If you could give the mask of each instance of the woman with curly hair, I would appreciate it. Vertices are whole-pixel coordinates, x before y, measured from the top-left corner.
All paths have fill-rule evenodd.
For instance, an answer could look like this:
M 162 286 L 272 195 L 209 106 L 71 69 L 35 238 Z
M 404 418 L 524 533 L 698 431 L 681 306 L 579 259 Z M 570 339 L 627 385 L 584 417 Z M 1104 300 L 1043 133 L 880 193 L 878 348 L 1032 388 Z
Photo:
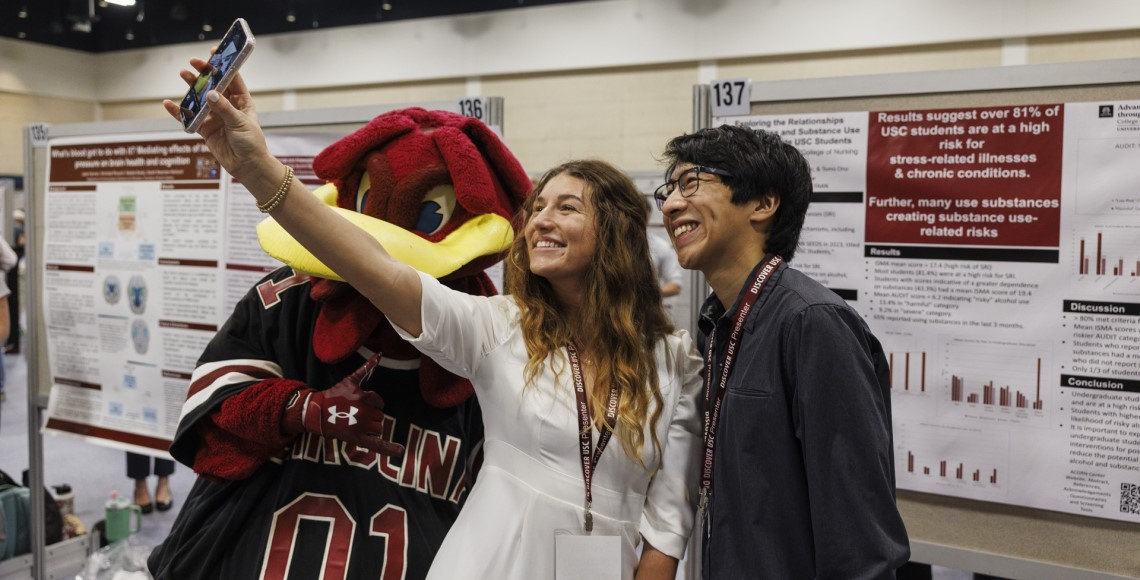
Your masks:
M 698 415 L 701 361 L 688 334 L 670 325 L 652 269 L 646 235 L 649 205 L 625 174 L 601 161 L 574 161 L 552 169 L 538 182 L 519 217 L 522 234 L 515 239 L 506 259 L 507 296 L 483 297 L 459 293 L 391 257 L 377 240 L 350 225 L 311 195 L 267 150 L 248 92 L 239 78 L 222 94 L 211 92 L 212 113 L 199 130 L 213 154 L 303 246 L 372 301 L 407 340 L 454 374 L 471 379 L 482 409 L 485 428 L 482 467 L 462 511 L 437 554 L 429 578 L 554 578 L 556 569 L 591 567 L 600 553 L 620 554 L 609 574 L 629 578 L 673 578 L 691 530 L 696 499 L 694 491 L 701 423 Z M 590 551 L 571 554 L 563 536 L 585 537 Z M 177 106 L 167 101 L 166 108 L 177 118 Z

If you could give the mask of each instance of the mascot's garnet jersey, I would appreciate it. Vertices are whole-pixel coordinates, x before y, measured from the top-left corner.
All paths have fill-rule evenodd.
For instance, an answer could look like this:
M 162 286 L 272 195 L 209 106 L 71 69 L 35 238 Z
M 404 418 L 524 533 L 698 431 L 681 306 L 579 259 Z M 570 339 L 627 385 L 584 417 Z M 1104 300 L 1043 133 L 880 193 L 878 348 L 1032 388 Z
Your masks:
M 198 361 L 171 449 L 171 455 L 200 474 L 167 539 L 155 549 L 147 563 L 156 578 L 376 578 L 387 580 L 424 577 L 471 484 L 483 431 L 480 414 L 468 383 L 446 372 L 399 339 L 383 315 L 349 285 L 299 272 L 287 265 L 268 275 L 247 293 Z M 449 113 L 409 109 L 386 113 L 324 150 L 313 164 L 318 174 L 336 186 L 336 205 L 399 226 L 433 244 L 410 264 L 426 272 L 443 260 L 460 265 L 438 277 L 448 286 L 474 294 L 493 294 L 495 289 L 482 270 L 499 259 L 506 244 L 489 253 L 455 256 L 455 248 L 474 244 L 445 244 L 450 235 L 472 235 L 472 223 L 511 218 L 531 186 L 526 174 L 496 136 L 476 120 Z M 299 388 L 327 389 L 355 370 L 375 351 L 384 357 L 361 388 L 376 391 L 385 399 L 384 437 L 406 446 L 403 457 L 387 457 L 315 435 L 283 436 L 280 418 L 289 398 Z

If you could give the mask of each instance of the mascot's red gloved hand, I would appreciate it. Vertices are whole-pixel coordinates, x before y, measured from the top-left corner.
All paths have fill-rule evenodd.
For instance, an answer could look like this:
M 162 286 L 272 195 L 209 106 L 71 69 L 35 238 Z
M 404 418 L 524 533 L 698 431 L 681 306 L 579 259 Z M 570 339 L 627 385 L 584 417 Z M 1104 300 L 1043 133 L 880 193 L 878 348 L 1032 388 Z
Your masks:
M 381 434 L 384 415 L 381 411 L 384 405 L 383 399 L 375 392 L 362 390 L 360 386 L 379 362 L 381 356 L 379 352 L 353 373 L 328 389 L 320 390 L 301 388 L 294 393 L 284 412 L 283 428 L 287 433 L 296 434 L 307 432 L 335 439 L 385 455 L 401 455 L 404 451 L 404 446 L 382 439 Z

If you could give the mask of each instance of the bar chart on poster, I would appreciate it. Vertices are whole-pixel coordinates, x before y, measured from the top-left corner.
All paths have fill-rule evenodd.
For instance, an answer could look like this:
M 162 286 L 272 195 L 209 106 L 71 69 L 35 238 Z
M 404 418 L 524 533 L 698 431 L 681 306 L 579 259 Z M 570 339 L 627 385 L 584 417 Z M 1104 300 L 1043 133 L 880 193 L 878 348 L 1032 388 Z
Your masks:
M 927 389 L 927 351 L 907 351 L 905 352 L 888 352 L 888 361 L 891 371 L 890 387 L 893 393 L 895 388 L 901 388 L 903 393 L 916 393 L 925 394 Z
M 1115 291 L 1140 294 L 1140 250 L 1133 242 L 1140 237 L 1140 224 L 1094 224 L 1079 228 L 1073 235 L 1075 247 L 1074 271 L 1079 282 L 1106 287 L 1110 285 L 1118 285 Z
M 1020 423 L 1046 420 L 1048 416 L 1042 393 L 1042 368 L 1050 369 L 1050 358 L 1043 355 L 1051 349 L 1049 344 L 955 338 L 946 341 L 943 359 L 944 393 L 948 394 L 948 412 L 970 419 Z M 1045 385 L 1046 390 L 1052 392 L 1050 385 Z
M 1078 167 L 1076 199 L 1076 211 L 1082 215 L 1094 216 L 1110 213 L 1116 215 L 1140 215 L 1140 170 L 1135 163 L 1136 156 L 1140 154 L 1140 136 L 1094 133 L 1078 141 Z M 1114 110 L 1119 106 L 1129 107 L 1129 104 L 1113 105 Z M 1122 109 L 1121 114 L 1135 109 Z M 1116 110 L 1107 112 L 1112 116 Z
M 956 427 L 947 425 L 929 424 L 920 429 L 903 428 L 896 431 L 896 456 L 897 478 L 915 490 L 942 493 L 952 491 L 956 494 L 978 499 L 995 501 L 1005 498 L 1009 491 L 1009 459 L 1010 443 L 1008 435 L 1000 431 Z

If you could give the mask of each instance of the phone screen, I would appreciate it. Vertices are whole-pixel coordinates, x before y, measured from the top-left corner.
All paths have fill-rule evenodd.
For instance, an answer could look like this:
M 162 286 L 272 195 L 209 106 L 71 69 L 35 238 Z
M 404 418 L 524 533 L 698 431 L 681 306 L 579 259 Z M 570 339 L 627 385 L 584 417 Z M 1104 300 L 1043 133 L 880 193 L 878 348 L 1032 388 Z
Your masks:
M 228 82 L 251 48 L 251 39 L 242 20 L 238 19 L 230 28 L 209 60 L 207 66 L 190 87 L 180 105 L 184 128 L 188 131 L 195 131 L 199 125 L 207 107 L 206 96 L 210 90 L 221 90 L 225 88 L 223 84 Z

